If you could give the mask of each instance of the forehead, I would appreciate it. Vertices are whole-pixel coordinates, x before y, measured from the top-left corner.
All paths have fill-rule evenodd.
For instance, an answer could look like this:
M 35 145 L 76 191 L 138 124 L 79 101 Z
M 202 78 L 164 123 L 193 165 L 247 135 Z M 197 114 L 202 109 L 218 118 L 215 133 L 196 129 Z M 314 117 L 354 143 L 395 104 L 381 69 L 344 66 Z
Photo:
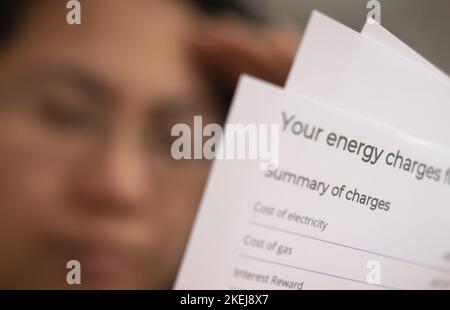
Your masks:
M 147 90 L 163 90 L 169 92 L 174 92 L 191 87 L 195 79 L 192 78 L 193 70 L 187 43 L 194 30 L 194 13 L 182 1 L 162 0 L 130 0 L 126 1 L 114 0 L 82 1 L 82 25 L 67 25 L 66 20 L 67 10 L 63 1 L 54 1 L 48 0 L 35 5 L 27 18 L 18 39 L 13 46 L 12 58 L 7 63 L 31 67 L 32 63 L 63 62 L 85 68 L 117 87 L 121 87 L 135 94 Z

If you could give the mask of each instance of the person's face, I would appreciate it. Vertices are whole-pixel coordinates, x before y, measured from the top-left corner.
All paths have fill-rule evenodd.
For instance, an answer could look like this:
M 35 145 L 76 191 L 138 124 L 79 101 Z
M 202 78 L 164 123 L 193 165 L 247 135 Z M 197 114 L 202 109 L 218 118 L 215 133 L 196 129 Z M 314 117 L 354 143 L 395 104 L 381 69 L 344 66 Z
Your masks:
M 190 58 L 186 43 L 191 27 L 192 13 L 176 1 L 83 1 L 82 26 L 66 25 L 66 8 L 60 1 L 47 1 L 35 6 L 20 32 L 0 53 L 0 230 L 0 288 L 66 288 L 66 263 L 72 259 L 81 262 L 81 288 L 160 288 L 169 287 L 178 266 L 208 171 L 208 164 L 203 161 L 174 161 L 170 153 L 171 142 L 170 131 L 175 123 L 193 121 L 193 114 L 204 116 L 204 122 L 217 121 L 205 88 Z

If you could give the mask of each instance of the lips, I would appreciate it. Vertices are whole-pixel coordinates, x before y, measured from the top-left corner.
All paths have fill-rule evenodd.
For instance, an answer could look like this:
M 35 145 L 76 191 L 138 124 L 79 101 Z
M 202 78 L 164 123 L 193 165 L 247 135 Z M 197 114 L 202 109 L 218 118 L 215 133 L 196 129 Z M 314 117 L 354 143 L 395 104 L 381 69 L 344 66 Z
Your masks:
M 80 263 L 81 271 L 81 281 L 83 285 L 101 287 L 107 287 L 116 286 L 126 279 L 135 274 L 137 274 L 138 262 L 136 249 L 132 248 L 131 244 L 115 241 L 84 238 L 52 238 L 50 243 L 46 243 L 49 245 L 50 255 L 56 255 L 61 263 L 66 267 L 66 263 L 71 260 L 75 260 Z M 55 268 L 61 268 L 56 265 Z
M 131 262 L 130 257 L 123 252 L 112 247 L 101 245 L 88 245 L 74 251 L 74 258 L 80 262 L 82 274 L 84 278 L 92 281 L 101 280 L 112 280 L 116 278 L 120 278 L 131 266 Z

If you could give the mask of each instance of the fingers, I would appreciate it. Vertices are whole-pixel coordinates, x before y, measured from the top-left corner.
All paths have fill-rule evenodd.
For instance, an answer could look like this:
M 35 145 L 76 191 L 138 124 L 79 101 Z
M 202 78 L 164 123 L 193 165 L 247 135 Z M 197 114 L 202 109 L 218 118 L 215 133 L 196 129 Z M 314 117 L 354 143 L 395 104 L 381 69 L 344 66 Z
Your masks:
M 223 78 L 231 83 L 235 83 L 241 73 L 246 73 L 266 80 L 279 85 L 284 85 L 291 65 L 297 50 L 301 36 L 297 33 L 280 28 L 262 29 L 257 29 L 250 25 L 236 18 L 224 18 L 219 21 L 209 22 L 205 22 L 195 39 L 194 45 L 196 54 L 203 65 L 217 74 L 221 74 Z

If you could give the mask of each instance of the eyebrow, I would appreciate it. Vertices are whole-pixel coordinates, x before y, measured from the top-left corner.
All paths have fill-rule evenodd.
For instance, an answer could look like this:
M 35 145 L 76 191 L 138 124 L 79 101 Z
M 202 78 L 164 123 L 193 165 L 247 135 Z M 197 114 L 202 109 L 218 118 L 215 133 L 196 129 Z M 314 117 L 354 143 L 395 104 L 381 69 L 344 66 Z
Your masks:
M 33 85 L 44 82 L 63 82 L 75 87 L 94 99 L 105 99 L 119 97 L 113 87 L 104 82 L 99 79 L 94 77 L 96 75 L 79 65 L 73 65 L 65 63 L 56 63 L 54 64 L 40 65 L 32 69 L 31 72 L 21 77 L 21 81 L 26 85 Z

